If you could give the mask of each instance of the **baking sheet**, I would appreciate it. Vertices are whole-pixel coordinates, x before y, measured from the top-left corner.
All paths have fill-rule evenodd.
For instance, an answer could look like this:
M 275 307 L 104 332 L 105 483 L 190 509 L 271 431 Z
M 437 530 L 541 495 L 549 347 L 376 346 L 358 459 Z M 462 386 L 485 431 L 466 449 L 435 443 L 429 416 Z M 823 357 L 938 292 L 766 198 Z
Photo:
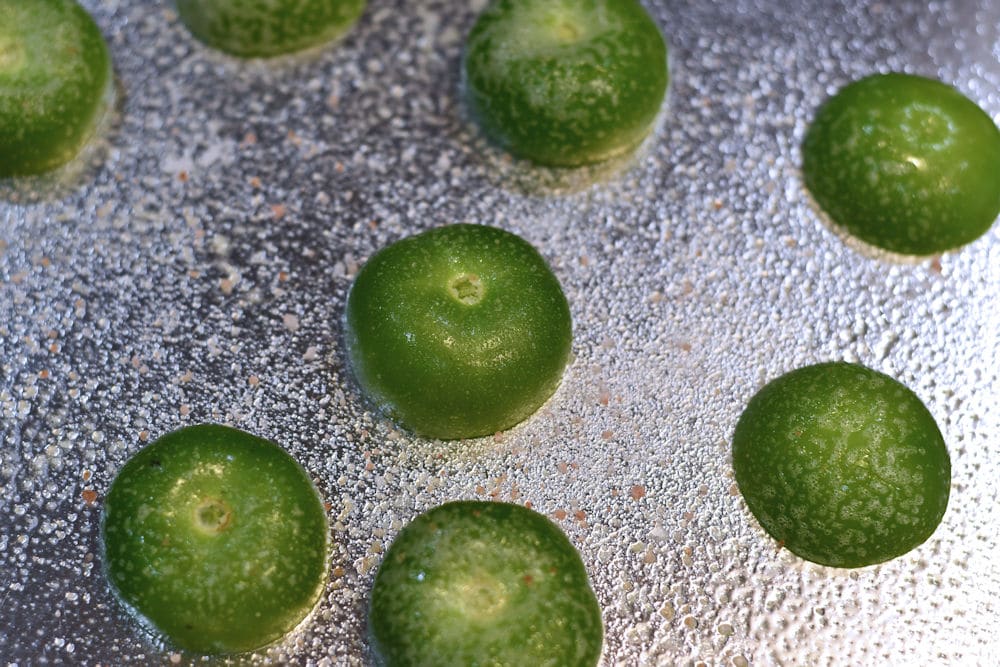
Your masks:
M 512 163 L 482 141 L 464 115 L 456 86 L 462 39 L 484 2 L 372 0 L 360 24 L 340 42 L 302 59 L 243 63 L 211 52 L 188 36 L 168 4 L 141 0 L 84 0 L 110 41 L 120 98 L 91 160 L 66 177 L 0 185 L 0 659 L 11 664 L 174 664 L 188 662 L 141 628 L 113 598 L 101 571 L 99 540 L 100 505 L 117 469 L 146 442 L 187 423 L 225 422 L 280 442 L 309 470 L 329 505 L 334 542 L 328 588 L 313 616 L 282 643 L 232 662 L 355 665 L 369 662 L 364 619 L 368 590 L 381 555 L 401 526 L 418 512 L 450 499 L 483 498 L 528 503 L 555 520 L 579 547 L 604 610 L 606 665 L 992 664 L 998 651 L 997 487 L 1000 230 L 941 258 L 910 262 L 883 259 L 849 244 L 812 209 L 799 175 L 799 143 L 816 106 L 847 81 L 875 71 L 903 70 L 949 81 L 1000 120 L 1000 5 L 989 2 L 647 2 L 671 47 L 670 100 L 656 135 L 634 162 L 592 184 Z M 519 233 L 541 250 L 564 285 L 574 318 L 574 357 L 558 393 L 534 418 L 497 437 L 448 444 L 414 438 L 373 412 L 350 379 L 343 352 L 341 318 L 347 290 L 360 262 L 388 242 L 429 227 L 462 221 L 492 224 Z M 850 572 L 811 565 L 780 549 L 753 520 L 733 484 L 728 441 L 744 403 L 767 380 L 798 366 L 830 359 L 856 360 L 901 379 L 926 402 L 945 435 L 954 466 L 951 504 L 937 533 L 921 548 L 886 564 Z

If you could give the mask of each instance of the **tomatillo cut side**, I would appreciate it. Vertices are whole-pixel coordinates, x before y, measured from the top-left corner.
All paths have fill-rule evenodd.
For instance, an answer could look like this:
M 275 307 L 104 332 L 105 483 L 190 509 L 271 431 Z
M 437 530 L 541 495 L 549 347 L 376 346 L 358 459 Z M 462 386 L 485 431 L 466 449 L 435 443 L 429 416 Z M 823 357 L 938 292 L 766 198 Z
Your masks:
M 269 57 L 296 52 L 331 41 L 346 32 L 357 20 L 365 8 L 366 0 L 176 0 L 177 10 L 182 21 L 194 36 L 209 46 L 239 57 Z
M 856 364 L 836 362 L 803 367 L 771 381 L 750 400 L 735 429 L 732 450 L 736 482 L 753 515 L 771 536 L 798 556 L 820 564 L 845 568 L 861 567 L 893 559 L 924 543 L 940 523 L 947 507 L 951 481 L 950 458 L 939 429 L 926 407 L 912 391 L 888 376 Z
M 163 436 L 131 458 L 114 479 L 106 499 L 101 527 L 108 578 L 122 600 L 178 647 L 199 654 L 222 654 L 249 651 L 277 641 L 302 621 L 315 605 L 325 585 L 329 530 L 323 503 L 308 475 L 284 450 L 267 440 L 225 426 L 205 424 L 184 428 Z
M 488 137 L 515 155 L 543 165 L 569 167 L 600 162 L 635 149 L 649 133 L 663 101 L 668 83 L 667 47 L 659 28 L 637 0 L 494 0 L 482 12 L 467 38 L 463 60 L 464 93 L 471 113 Z
M 350 364 L 361 388 L 387 415 L 418 434 L 443 439 L 458 439 L 493 434 L 517 424 L 537 410 L 558 387 L 570 353 L 572 333 L 569 306 L 558 281 L 540 254 L 522 238 L 494 227 L 461 224 L 434 229 L 396 242 L 378 252 L 361 268 L 348 296 L 346 311 L 346 342 Z
M 110 56 L 101 32 L 89 14 L 73 0 L 0 0 L 0 177 L 36 175 L 56 169 L 75 157 L 91 135 L 106 106 L 112 77 Z
M 802 145 L 804 182 L 823 211 L 837 224 L 865 242 L 896 253 L 925 256 L 965 245 L 985 233 L 1000 213 L 1000 130 L 985 112 L 951 86 L 919 76 L 893 73 L 870 76 L 845 86 L 819 109 Z
M 401 531 L 387 552 L 374 580 L 369 621 L 373 647 L 381 665 L 388 667 L 454 667 L 474 665 L 501 667 L 548 665 L 563 667 L 594 667 L 600 658 L 603 640 L 601 612 L 581 558 L 563 532 L 545 517 L 520 505 L 475 501 L 461 501 L 444 504 L 417 517 Z

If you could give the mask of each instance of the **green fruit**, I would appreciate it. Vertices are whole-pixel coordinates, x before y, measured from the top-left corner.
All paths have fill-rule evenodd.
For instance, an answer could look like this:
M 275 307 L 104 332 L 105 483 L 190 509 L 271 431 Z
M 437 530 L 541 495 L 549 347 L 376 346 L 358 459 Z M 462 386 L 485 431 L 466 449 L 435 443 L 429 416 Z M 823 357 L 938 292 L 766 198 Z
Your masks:
M 822 209 L 838 224 L 868 243 L 900 254 L 921 255 L 938 253 L 970 242 L 985 233 L 1000 212 L 1000 131 L 987 114 L 952 87 L 933 80 L 905 74 L 873 75 L 846 86 L 820 108 L 803 143 L 803 170 L 806 185 Z
M 488 136 L 512 153 L 544 165 L 573 166 L 599 162 L 634 149 L 649 132 L 662 103 L 668 83 L 666 44 L 657 26 L 636 0 L 493 0 L 483 12 L 468 35 L 463 62 L 464 91 L 472 114 Z
M 332 40 L 344 33 L 356 22 L 365 8 L 366 0 L 176 0 L 177 9 L 181 19 L 195 36 L 209 46 L 242 57 L 267 57 L 295 52 Z
M 106 43 L 92 18 L 74 0 L 0 0 L 0 177 L 31 175 L 53 170 L 71 160 L 86 142 L 103 110 L 111 79 L 110 59 Z
M 895 558 L 923 543 L 940 523 L 947 505 L 950 487 L 950 459 L 937 424 L 915 393 L 888 376 L 859 365 L 839 362 L 819 364 L 795 370 L 769 383 L 752 398 L 737 425 L 733 441 L 733 462 L 737 483 L 749 507 L 764 529 L 792 552 L 812 562 L 838 567 L 862 567 Z
M 560 529 L 538 513 L 518 505 L 487 502 L 451 502 L 426 512 L 403 529 L 388 551 L 375 577 L 369 619 L 374 649 L 382 665 L 389 666 L 464 667 L 474 665 L 497 667 L 551 666 L 556 667 L 596 666 L 602 650 L 603 629 L 600 609 L 579 555 Z
M 301 622 L 316 603 L 324 587 L 328 546 L 328 526 L 323 505 L 306 472 L 276 444 L 232 428 L 216 425 L 196 425 L 167 434 L 132 457 L 116 477 L 106 498 L 102 529 L 107 576 L 122 599 L 178 647 L 197 653 L 232 653 L 252 650 L 276 641 Z
M 517 424 L 535 411 L 557 388 L 569 356 L 571 341 L 571 317 L 560 284 L 538 252 L 521 238 L 500 229 L 475 225 L 454 225 L 436 229 L 404 239 L 376 253 L 360 271 L 347 299 L 346 340 L 351 366 L 363 390 L 390 416 L 417 433 L 433 437 L 455 439 L 491 434 Z

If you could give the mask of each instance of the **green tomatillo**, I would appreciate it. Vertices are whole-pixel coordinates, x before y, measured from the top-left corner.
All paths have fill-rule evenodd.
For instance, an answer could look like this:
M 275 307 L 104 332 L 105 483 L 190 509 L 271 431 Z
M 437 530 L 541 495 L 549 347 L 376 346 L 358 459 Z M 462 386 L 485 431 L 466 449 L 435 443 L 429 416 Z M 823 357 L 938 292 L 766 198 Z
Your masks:
M 463 61 L 463 85 L 470 111 L 487 136 L 515 155 L 543 165 L 569 167 L 600 162 L 634 149 L 649 133 L 663 101 L 668 82 L 667 48 L 660 30 L 637 0 L 494 0 L 485 8 L 467 37 Z
M 271 442 L 229 427 L 208 424 L 188 427 L 166 434 L 133 456 L 116 476 L 106 498 L 102 527 L 105 563 L 109 580 L 123 601 L 166 636 L 169 642 L 188 651 L 205 654 L 237 653 L 252 650 L 276 641 L 301 622 L 317 602 L 325 583 L 328 543 L 328 526 L 324 507 L 308 475 L 285 451 Z
M 346 311 L 346 338 L 349 361 L 360 386 L 385 413 L 419 434 L 446 439 L 457 439 L 491 434 L 517 424 L 535 411 L 557 388 L 568 360 L 571 343 L 571 320 L 568 305 L 559 283 L 539 253 L 521 237 L 493 227 L 463 224 L 438 228 L 398 241 L 375 254 L 361 269 L 348 296 Z
M 581 558 L 563 532 L 544 516 L 522 506 L 495 502 L 461 501 L 444 504 L 421 515 L 404 527 L 389 549 L 375 577 L 371 598 L 370 629 L 377 658 L 384 667 L 455 667 L 473 665 L 508 667 L 547 665 L 562 667 L 595 667 L 601 655 L 603 636 L 601 613 Z
M 896 558 L 921 544 L 932 534 L 944 515 L 950 493 L 950 458 L 937 425 L 926 407 L 912 391 L 888 376 L 856 364 L 837 362 L 808 366 L 786 374 L 770 382 L 750 400 L 735 429 L 732 450 L 735 478 L 748 507 L 766 531 L 793 553 L 819 564 L 848 568 L 861 567 Z
M 930 255 L 968 244 L 986 232 L 1000 212 L 1000 130 L 984 111 L 952 87 L 930 79 L 899 73 L 868 76 L 843 88 L 820 108 L 803 142 L 803 171 L 806 185 L 821 208 L 837 224 L 865 242 L 890 251 L 910 255 Z
M 32 175 L 50 171 L 70 161 L 87 142 L 106 106 L 112 77 L 109 52 L 99 29 L 87 12 L 73 0 L 0 0 L 0 177 Z
M 342 35 L 356 22 L 365 8 L 366 0 L 176 0 L 177 10 L 182 21 L 195 36 L 209 46 L 239 57 L 268 57 L 291 53 L 322 44 Z

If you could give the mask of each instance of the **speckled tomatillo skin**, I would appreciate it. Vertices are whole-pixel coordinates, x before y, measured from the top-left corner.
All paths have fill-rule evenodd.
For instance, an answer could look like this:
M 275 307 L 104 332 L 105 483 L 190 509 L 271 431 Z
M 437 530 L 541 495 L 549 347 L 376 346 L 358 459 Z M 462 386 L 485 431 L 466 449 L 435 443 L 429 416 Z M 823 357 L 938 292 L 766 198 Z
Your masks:
M 924 542 L 941 522 L 950 492 L 950 459 L 937 424 L 918 396 L 894 379 L 860 365 L 838 362 L 799 368 L 769 383 L 752 398 L 736 426 L 732 451 L 736 480 L 749 508 L 767 532 L 795 554 L 813 562 L 838 567 L 852 568 L 875 564 L 902 555 Z
M 111 79 L 110 55 L 100 31 L 88 13 L 72 0 L 0 0 L 0 177 L 31 175 L 50 171 L 70 161 L 87 141 L 104 107 Z
M 464 501 L 445 504 L 420 515 L 402 530 L 386 554 L 375 579 L 371 600 L 370 631 L 379 663 L 387 667 L 443 667 L 475 665 L 502 667 L 549 665 L 556 667 L 594 667 L 602 654 L 603 628 L 600 609 L 579 555 L 561 530 L 542 515 L 519 505 L 488 502 Z
M 324 507 L 306 472 L 276 444 L 232 428 L 215 425 L 198 425 L 168 433 L 130 459 L 117 475 L 107 496 L 101 530 L 108 578 L 122 599 L 166 636 L 171 643 L 190 652 L 211 654 L 244 652 L 274 642 L 296 626 L 314 606 L 324 586 L 328 545 L 328 527 Z
M 975 240 L 989 228 L 1000 212 L 1000 131 L 989 116 L 955 89 L 932 79 L 895 73 L 868 77 L 846 86 L 820 108 L 806 135 L 803 146 L 803 170 L 806 185 L 822 209 L 837 223 L 864 241 L 890 251 L 912 255 L 927 255 L 952 249 Z
M 291 53 L 322 44 L 343 34 L 355 23 L 365 8 L 366 0 L 175 0 L 181 20 L 196 37 L 211 47 L 242 57 L 266 57 Z
M 599 162 L 635 148 L 649 132 L 662 103 L 668 82 L 666 44 L 656 24 L 636 0 L 493 0 L 482 13 L 467 38 L 463 64 L 463 83 L 470 111 L 487 135 L 513 154 L 547 166 L 574 166 Z
M 560 284 L 538 252 L 520 237 L 494 227 L 461 224 L 439 228 L 398 241 L 377 253 L 362 267 L 348 297 L 346 312 L 346 341 L 351 366 L 362 389 L 390 416 L 419 434 L 445 439 L 457 439 L 491 434 L 517 424 L 535 411 L 555 391 L 561 379 L 571 347 L 571 316 Z

